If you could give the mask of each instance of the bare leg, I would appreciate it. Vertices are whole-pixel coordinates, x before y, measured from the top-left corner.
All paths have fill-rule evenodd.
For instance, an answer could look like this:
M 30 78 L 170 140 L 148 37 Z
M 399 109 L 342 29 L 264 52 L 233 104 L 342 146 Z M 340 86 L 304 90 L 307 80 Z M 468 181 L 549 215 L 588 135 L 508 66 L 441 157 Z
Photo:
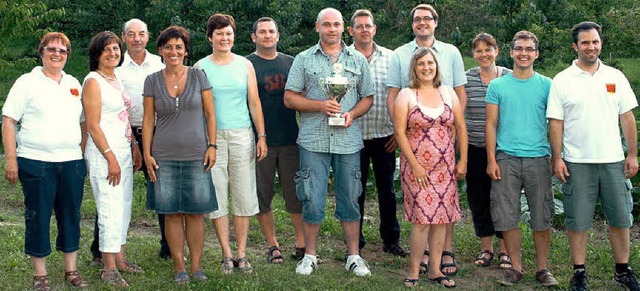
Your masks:
M 480 239 L 481 247 L 481 251 L 487 250 L 491 252 L 493 252 L 493 236 L 487 236 L 485 237 L 481 237 Z M 482 265 L 484 262 L 481 260 L 477 259 L 473 262 L 478 265 Z M 490 255 L 486 253 L 483 252 L 482 255 L 483 258 L 490 259 Z
M 204 215 L 199 214 L 195 215 L 185 214 L 185 221 L 186 237 L 189 249 L 190 254 L 191 270 L 191 274 L 201 269 L 201 260 L 204 246 L 205 236 L 205 228 Z
M 299 248 L 301 247 L 305 247 L 305 243 L 303 225 L 302 214 L 292 214 L 294 213 L 290 214 L 296 238 L 295 246 Z
M 34 268 L 34 275 L 37 276 L 43 276 L 47 275 L 46 266 L 46 257 L 41 258 L 37 258 L 32 256 L 30 256 L 33 268 Z
M 104 270 L 113 270 L 117 269 L 116 264 L 116 258 L 119 253 L 109 253 L 103 252 L 102 255 Z
M 63 253 L 63 256 L 65 264 L 65 270 L 66 272 L 77 271 L 77 264 L 76 266 L 77 258 L 77 250 L 73 252 L 67 253 Z
M 359 255 L 359 230 L 360 224 L 359 219 L 358 221 L 348 222 L 341 222 L 342 227 L 344 232 L 347 248 L 347 255 Z
M 506 248 L 511 260 L 513 268 L 514 269 L 522 274 L 521 255 L 521 235 L 519 230 L 516 226 L 516 228 L 506 231 L 502 232 Z
M 215 228 L 216 235 L 219 241 L 221 248 L 223 257 L 232 257 L 233 255 L 230 247 L 229 238 L 229 220 L 227 215 L 212 220 Z
M 235 216 L 234 214 L 233 219 L 234 228 L 237 241 L 237 258 L 242 258 L 246 257 L 246 245 L 248 237 L 249 226 L 250 222 L 250 216 Z M 239 268 L 245 266 L 245 262 L 240 262 L 243 264 L 239 264 Z
M 274 218 L 273 213 L 274 212 L 270 211 L 266 213 L 257 214 L 256 217 L 259 223 L 264 236 L 267 242 L 267 246 L 270 247 L 274 246 L 279 247 L 276 237 L 275 233 Z M 283 262 L 283 259 L 273 259 L 272 263 L 279 263 Z M 273 253 L 274 256 L 282 255 L 281 251 L 275 250 Z
M 452 244 L 452 240 L 454 232 L 454 227 L 455 223 L 447 223 L 449 224 L 445 224 L 446 228 L 446 232 L 444 240 L 443 250 L 450 251 L 448 252 L 454 253 Z M 449 256 L 445 256 L 443 261 L 441 262 L 444 263 L 453 263 L 454 259 L 453 258 Z M 452 273 L 456 271 L 458 267 L 448 267 L 443 270 L 448 273 Z
M 587 237 L 587 232 L 585 231 L 579 232 L 568 230 L 568 235 L 571 253 L 573 261 L 573 264 L 580 265 L 585 264 L 586 260 Z
M 630 233 L 629 228 L 623 228 L 609 227 L 609 237 L 612 248 L 614 255 L 615 263 L 622 264 L 628 263 L 630 248 L 629 242 L 630 238 Z
M 174 263 L 174 267 L 175 273 L 177 273 L 186 270 L 184 259 L 184 216 L 181 214 L 165 214 L 165 233 Z
M 534 231 L 533 235 L 536 251 L 536 256 L 537 270 L 539 271 L 545 269 L 547 269 L 548 257 L 550 249 L 550 237 L 551 231 L 549 229 L 542 231 Z
M 429 233 L 430 259 L 429 278 L 434 279 L 443 276 L 440 266 L 442 262 L 442 252 L 444 247 L 446 234 L 448 226 L 449 225 L 435 224 L 430 226 Z M 455 282 L 452 280 L 448 280 L 444 285 L 449 286 L 455 285 Z
M 410 259 L 409 272 L 408 279 L 419 279 L 420 264 L 423 256 L 423 251 L 427 246 L 427 239 L 429 227 L 428 225 L 416 224 L 414 222 L 411 232 L 409 240 L 410 250 Z
M 314 255 L 318 255 L 316 254 L 317 248 L 317 239 L 318 237 L 321 224 L 315 224 L 303 223 L 304 236 L 306 248 L 305 254 Z

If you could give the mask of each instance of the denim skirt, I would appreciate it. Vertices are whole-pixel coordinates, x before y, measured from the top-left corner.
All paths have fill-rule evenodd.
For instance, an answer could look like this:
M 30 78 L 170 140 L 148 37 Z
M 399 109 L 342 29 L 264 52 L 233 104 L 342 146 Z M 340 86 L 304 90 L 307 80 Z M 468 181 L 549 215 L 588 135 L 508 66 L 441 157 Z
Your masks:
M 205 171 L 206 168 L 201 160 L 185 161 L 159 160 L 157 163 L 159 168 L 155 170 L 156 180 L 154 187 L 155 195 L 155 205 L 154 210 L 159 214 L 204 214 L 209 213 L 218 209 L 215 190 L 210 173 Z

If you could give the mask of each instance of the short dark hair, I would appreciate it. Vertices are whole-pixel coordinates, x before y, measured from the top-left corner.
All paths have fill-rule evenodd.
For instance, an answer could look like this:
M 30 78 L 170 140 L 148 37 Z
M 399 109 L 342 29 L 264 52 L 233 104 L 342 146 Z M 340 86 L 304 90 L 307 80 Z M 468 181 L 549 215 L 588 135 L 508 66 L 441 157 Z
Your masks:
M 114 33 L 110 31 L 104 31 L 100 32 L 93 37 L 90 43 L 88 51 L 89 55 L 89 67 L 90 71 L 94 71 L 98 69 L 99 63 L 99 59 L 103 52 L 106 46 L 110 44 L 117 43 L 120 50 L 120 60 L 117 66 L 119 66 L 123 63 L 124 57 L 125 52 L 124 52 L 122 43 L 119 37 Z
M 421 87 L 418 80 L 418 76 L 416 72 L 417 60 L 427 55 L 431 54 L 436 64 L 436 73 L 433 80 L 433 84 L 434 88 L 439 88 L 441 85 L 441 75 L 439 63 L 437 57 L 431 48 L 423 47 L 417 49 L 413 54 L 410 61 L 409 82 L 409 88 L 416 89 Z
M 472 42 L 472 50 L 475 50 L 479 43 L 483 43 L 490 47 L 493 47 L 494 49 L 498 49 L 498 45 L 496 39 L 490 34 L 483 32 L 481 32 L 476 36 Z
M 44 49 L 45 45 L 46 46 L 51 42 L 55 40 L 60 40 L 67 50 L 67 55 L 69 55 L 71 51 L 71 44 L 69 40 L 65 34 L 61 32 L 47 32 L 41 39 L 37 49 L 38 51 L 39 56 L 42 57 Z
M 236 34 L 236 27 L 234 18 L 231 15 L 217 13 L 210 16 L 208 20 L 207 27 L 207 37 L 211 37 L 214 30 L 224 28 L 231 25 L 234 34 Z
M 577 24 L 572 27 L 572 34 L 573 42 L 574 44 L 578 44 L 578 36 L 580 32 L 584 31 L 588 31 L 594 29 L 597 31 L 599 36 L 601 37 L 602 31 L 602 27 L 598 24 L 597 23 L 588 21 L 584 21 Z
M 533 33 L 525 30 L 521 30 L 516 33 L 513 38 L 511 43 L 511 47 L 513 50 L 516 41 L 519 40 L 530 40 L 534 41 L 535 49 L 538 49 L 538 44 L 539 44 L 537 36 Z
M 430 11 L 435 22 L 436 21 L 437 22 L 439 17 L 438 14 L 433 6 L 428 4 L 419 4 L 411 10 L 410 16 L 412 22 L 416 10 L 425 10 Z
M 186 53 L 184 57 L 185 62 L 187 60 L 190 52 L 190 35 L 188 31 L 184 28 L 180 26 L 173 25 L 168 27 L 161 31 L 156 41 L 157 49 L 160 52 L 162 48 L 169 40 L 174 39 L 181 39 L 184 43 Z
M 276 27 L 276 32 L 278 29 L 278 25 L 276 21 L 273 18 L 269 17 L 261 17 L 257 20 L 256 20 L 252 26 L 252 29 L 253 33 L 256 33 L 257 31 L 258 24 L 262 22 L 273 22 Z
M 374 23 L 374 19 L 372 14 L 370 10 L 366 9 L 359 9 L 355 11 L 350 20 L 350 26 L 353 26 L 353 22 L 354 23 L 356 18 L 359 17 L 365 16 L 369 17 Z

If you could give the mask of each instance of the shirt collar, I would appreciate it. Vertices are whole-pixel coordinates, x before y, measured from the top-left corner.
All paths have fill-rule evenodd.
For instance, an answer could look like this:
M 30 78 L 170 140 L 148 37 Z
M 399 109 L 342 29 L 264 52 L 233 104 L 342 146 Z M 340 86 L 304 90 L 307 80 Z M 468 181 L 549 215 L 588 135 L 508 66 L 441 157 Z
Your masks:
M 437 52 L 438 50 L 439 45 L 441 42 L 434 38 L 434 41 L 432 46 L 430 48 Z M 420 46 L 417 44 L 417 40 L 415 37 L 414 39 L 411 43 L 411 47 L 412 51 L 413 51 L 417 50 Z
M 321 45 L 319 40 L 318 43 L 313 47 L 312 48 L 312 52 L 315 54 L 320 53 L 326 55 L 322 49 Z M 351 51 L 344 41 L 341 41 L 341 45 L 343 49 L 341 53 L 351 54 L 353 53 Z M 354 48 L 353 48 L 354 50 L 356 49 Z
M 45 78 L 50 79 L 44 74 L 43 69 L 43 67 L 41 66 L 37 66 L 33 68 L 32 73 L 36 74 L 39 78 Z M 67 74 L 63 71 L 61 71 L 62 76 L 61 80 L 65 78 Z
M 378 45 L 377 45 L 374 40 L 373 44 L 374 50 L 372 56 L 375 55 L 381 55 L 383 51 L 379 50 Z M 355 47 L 355 43 L 352 43 L 352 44 L 348 46 L 348 48 L 354 50 L 358 50 Z
M 573 61 L 571 66 L 570 67 L 571 72 L 575 75 L 586 74 L 592 75 L 590 73 L 584 70 L 577 65 L 578 60 L 577 59 Z M 601 61 L 600 59 L 597 60 L 598 64 L 598 68 L 594 74 L 596 74 L 599 72 L 600 72 L 604 65 Z
M 123 61 L 122 66 L 128 65 L 143 66 L 148 64 L 149 58 L 150 53 L 145 49 L 145 58 L 142 63 L 143 64 L 138 65 L 138 64 L 134 62 L 130 55 L 129 56 L 128 50 L 126 51 L 125 52 L 124 60 Z

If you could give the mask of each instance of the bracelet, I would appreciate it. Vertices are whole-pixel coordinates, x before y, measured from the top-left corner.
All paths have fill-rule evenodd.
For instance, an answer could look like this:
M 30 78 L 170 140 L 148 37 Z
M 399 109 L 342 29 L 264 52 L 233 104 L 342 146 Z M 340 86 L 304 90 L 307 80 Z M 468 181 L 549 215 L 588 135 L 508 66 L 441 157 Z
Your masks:
M 213 147 L 211 148 L 217 149 L 218 148 L 217 144 L 208 144 L 208 148 Z
M 105 154 L 112 151 L 109 147 L 107 150 L 106 148 L 106 150 L 101 153 L 104 154 Z
M 263 137 L 266 138 L 267 137 L 266 133 L 261 133 L 257 134 L 258 139 L 259 138 Z
M 137 140 L 133 139 L 132 143 L 135 144 L 139 144 Z

